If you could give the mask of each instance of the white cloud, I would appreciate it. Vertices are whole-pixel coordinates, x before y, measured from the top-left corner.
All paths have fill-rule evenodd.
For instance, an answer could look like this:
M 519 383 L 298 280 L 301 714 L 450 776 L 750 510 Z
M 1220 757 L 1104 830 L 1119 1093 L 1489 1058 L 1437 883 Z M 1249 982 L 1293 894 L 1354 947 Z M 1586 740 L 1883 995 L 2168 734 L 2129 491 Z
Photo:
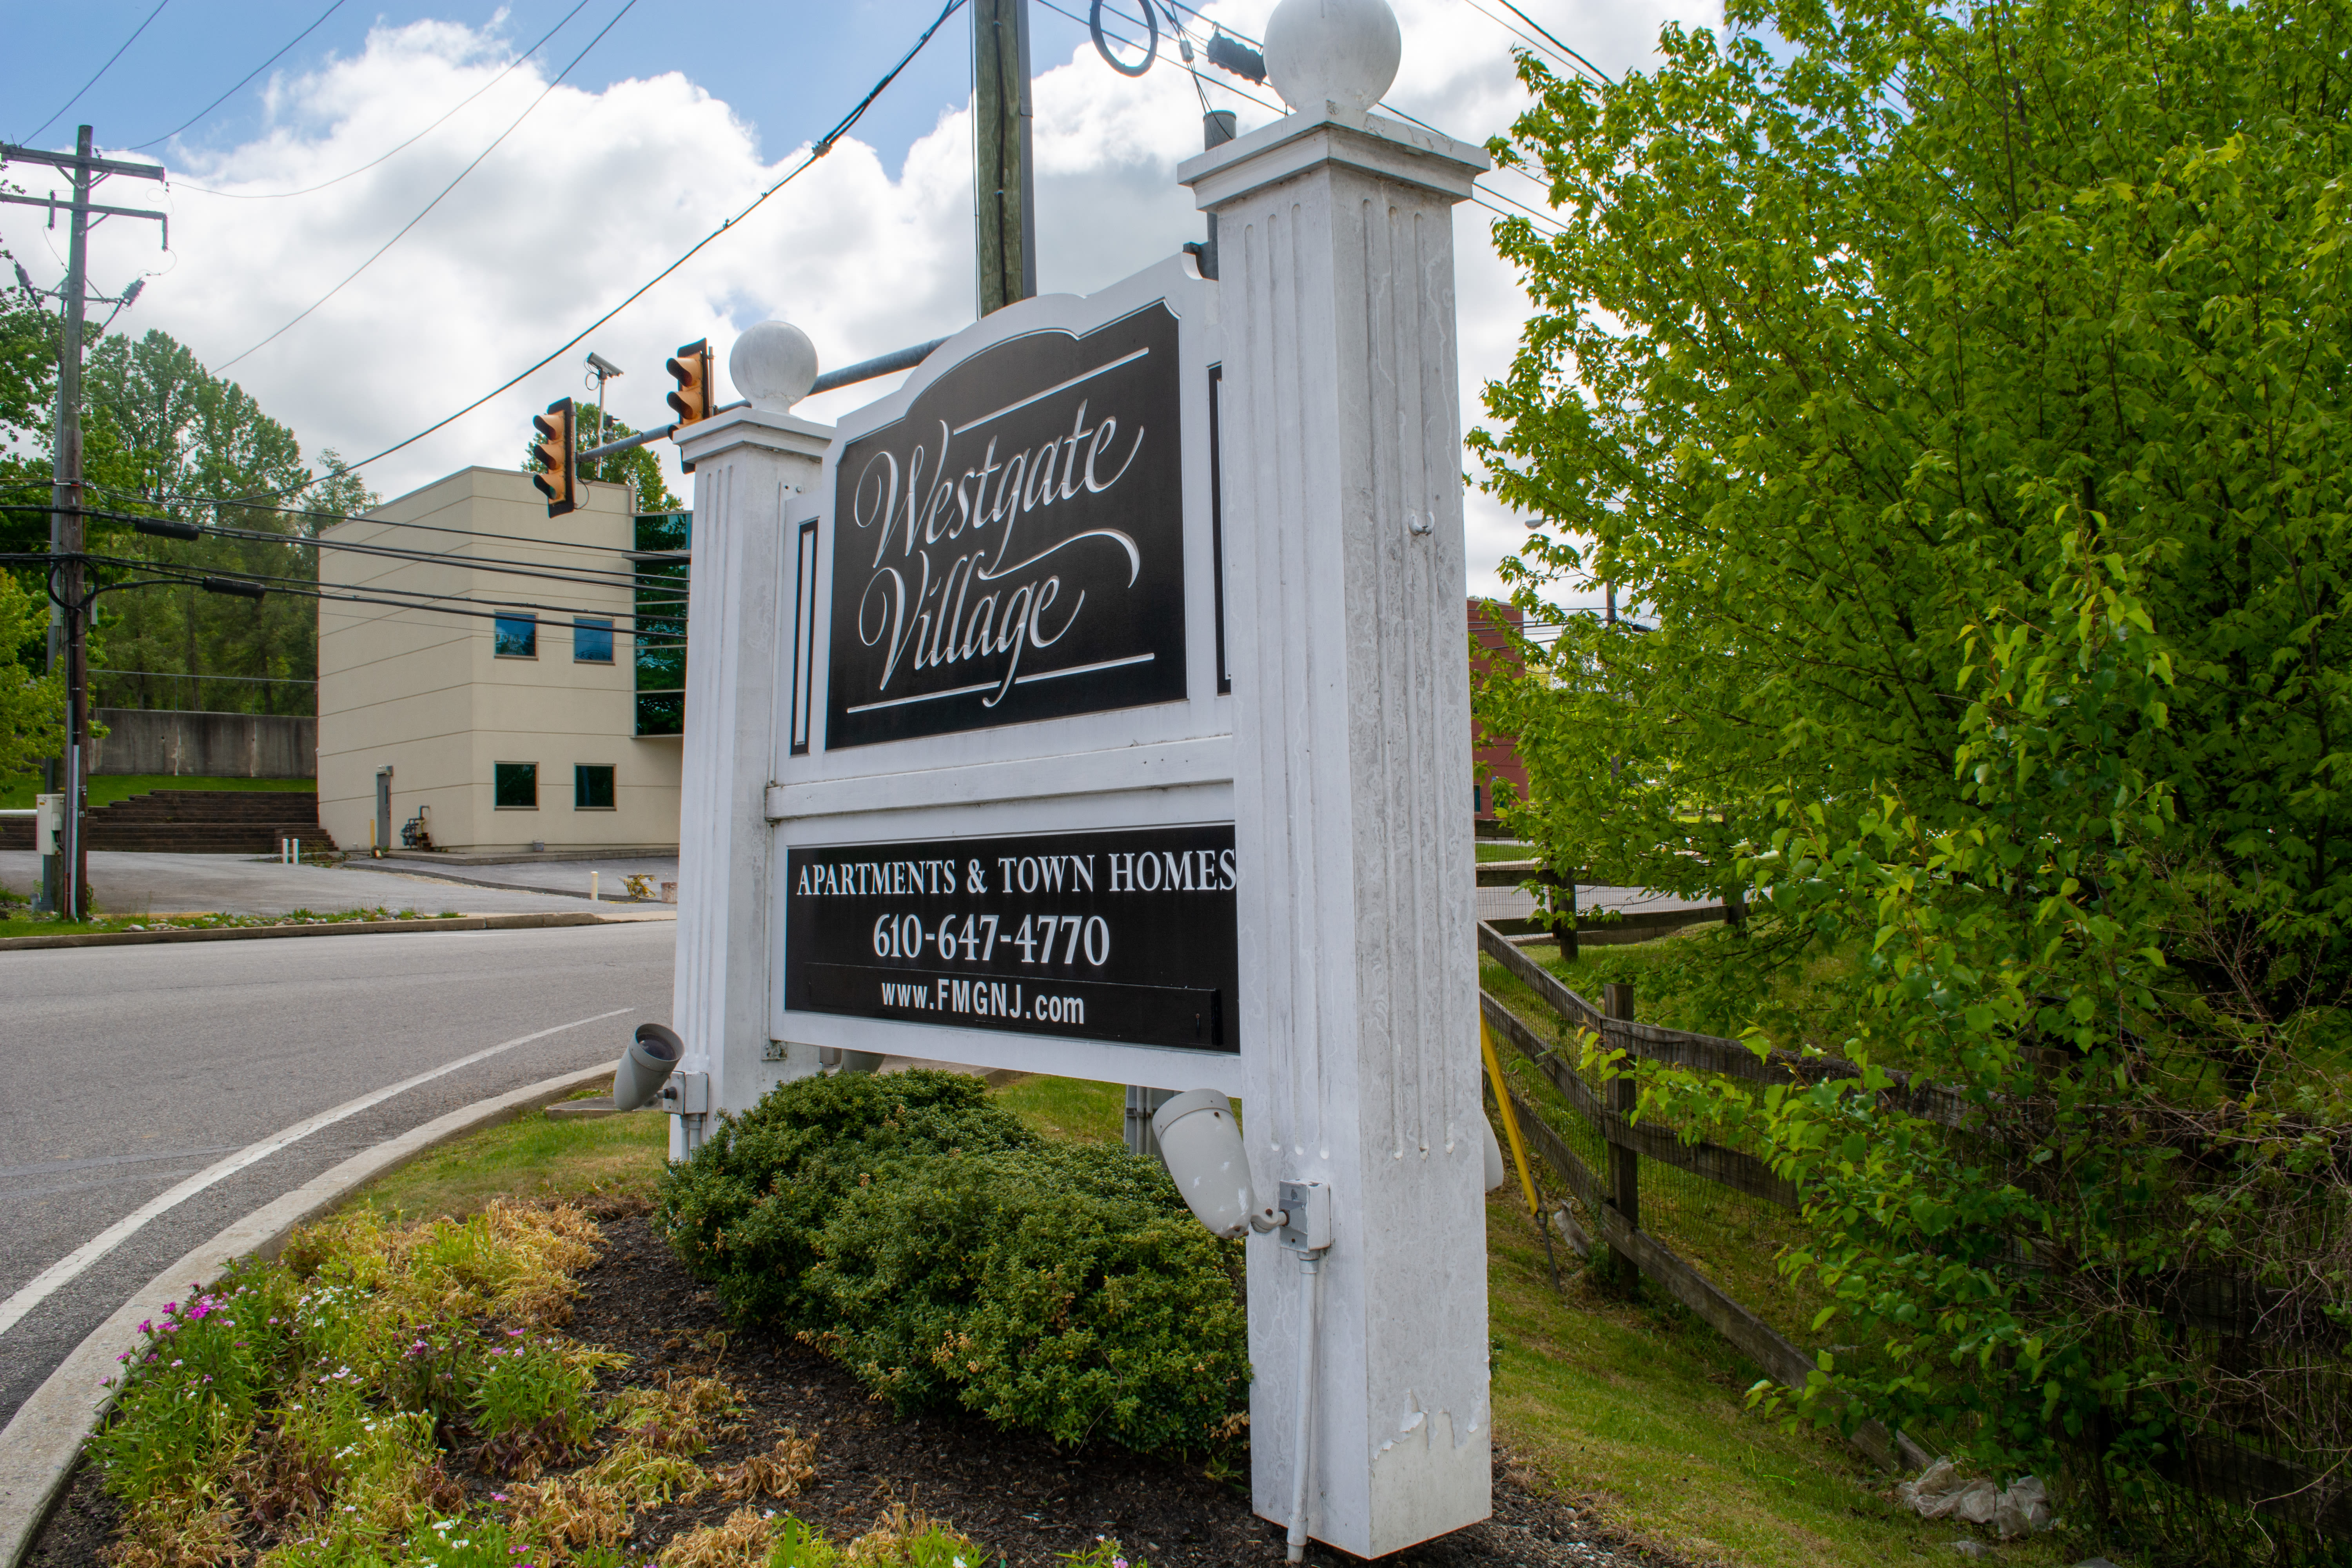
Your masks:
M 802 160 L 803 147 L 763 160 L 757 129 L 676 72 L 589 91 L 559 86 L 407 237 L 312 316 L 227 370 L 317 450 L 363 456 L 439 418 L 551 350 Z M 93 236 L 93 284 L 112 292 L 140 271 L 162 272 L 121 326 L 167 330 L 216 367 L 310 304 L 398 229 L 546 88 L 535 63 L 488 87 L 510 58 L 504 35 L 447 21 L 374 30 L 361 53 L 273 85 L 266 135 L 173 169 L 172 257 L 158 260 L 152 226 L 108 223 Z M 955 331 L 971 318 L 970 118 L 956 110 L 907 150 L 896 167 L 853 137 L 594 336 L 477 414 L 366 470 L 374 489 L 394 495 L 466 463 L 513 464 L 535 409 L 581 388 L 582 357 L 593 347 L 630 373 L 611 388 L 614 412 L 639 426 L 664 421 L 662 362 L 679 343 L 709 334 L 723 350 L 740 327 L 773 314 L 803 325 L 834 366 Z M 1034 12 L 1041 285 L 1050 290 L 1097 289 L 1201 237 L 1202 222 L 1173 169 L 1200 147 L 1200 97 L 1168 58 L 1139 80 L 1112 75 L 1080 30 Z M 1523 105 L 1503 30 L 1459 0 L 1397 0 L 1407 47 L 1392 103 L 1467 142 L 1501 132 Z M 1465 205 L 1456 218 L 1465 423 L 1477 419 L 1479 384 L 1506 369 L 1526 306 L 1486 238 L 1491 213 Z M 1553 0 L 1538 11 L 1557 33 L 1612 70 L 1641 60 L 1668 15 L 1713 21 L 1706 0 L 1645 0 L 1632 6 Z M 278 201 L 199 195 L 193 184 L 244 195 L 303 188 L 356 169 L 478 90 L 481 97 L 404 153 L 321 192 Z M 1521 535 L 1490 501 L 1472 496 L 1473 587 Z M 47 235 L 29 208 L 12 208 L 0 228 L 19 257 L 39 258 Z M 1272 0 L 1239 0 L 1209 12 L 1244 33 L 1259 34 Z M 886 382 L 811 403 L 821 418 L 871 397 Z M 811 85 L 847 108 L 866 83 Z M 1497 174 L 1496 189 L 1533 200 L 1527 181 Z M 1244 130 L 1271 114 L 1241 103 Z M 952 26 L 931 47 L 964 47 Z

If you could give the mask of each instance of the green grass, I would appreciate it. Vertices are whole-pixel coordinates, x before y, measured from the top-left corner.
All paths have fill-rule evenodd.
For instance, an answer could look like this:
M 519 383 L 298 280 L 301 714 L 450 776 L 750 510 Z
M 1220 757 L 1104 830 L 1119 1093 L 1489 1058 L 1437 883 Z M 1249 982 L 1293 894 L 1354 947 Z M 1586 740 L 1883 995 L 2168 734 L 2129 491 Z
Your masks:
M 443 1146 L 363 1189 L 354 1201 L 387 1216 L 465 1218 L 498 1196 L 561 1200 L 639 1194 L 648 1198 L 668 1154 L 669 1118 L 654 1110 L 642 1110 L 603 1118 L 557 1121 L 537 1111 Z M 588 1098 L 610 1092 L 599 1085 L 572 1097 Z
M 88 780 L 88 803 L 93 810 L 134 795 L 165 790 L 297 792 L 314 791 L 316 780 L 159 775 L 98 775 Z M 30 809 L 41 787 L 37 776 L 28 776 L 0 782 L 0 809 Z
M 1526 1470 L 1566 1495 L 1587 1500 L 1624 1537 L 1690 1561 L 1767 1568 L 1871 1565 L 1916 1558 L 1953 1560 L 1952 1542 L 1976 1532 L 1949 1521 L 1925 1521 L 1899 1509 L 1889 1497 L 1890 1482 L 1832 1436 L 1790 1432 L 1744 1408 L 1744 1390 L 1761 1374 L 1702 1322 L 1654 1290 L 1632 1304 L 1601 1294 L 1568 1257 L 1564 1293 L 1554 1294 L 1541 1246 L 1521 1204 L 1507 1190 L 1488 1207 L 1490 1330 L 1500 1344 L 1493 1391 L 1496 1439 Z M 2000 1561 L 2022 1568 L 2074 1562 L 2047 1537 L 2000 1548 Z
M 307 925 L 456 917 L 460 911 L 443 910 L 438 918 L 412 910 L 393 910 L 378 907 L 324 912 L 299 910 L 276 915 L 232 915 L 214 913 L 100 915 L 92 920 L 71 921 L 26 914 L 0 918 L 0 939 L 170 930 L 250 929 L 287 925 Z
M 1538 858 L 1538 852 L 1535 847 L 1530 845 L 1484 840 L 1475 842 L 1475 858 L 1478 863 Z
M 1123 1142 L 1125 1096 L 1122 1086 L 1036 1075 L 1024 1077 L 992 1091 L 992 1098 L 1021 1118 L 1033 1130 L 1050 1138 L 1078 1142 Z

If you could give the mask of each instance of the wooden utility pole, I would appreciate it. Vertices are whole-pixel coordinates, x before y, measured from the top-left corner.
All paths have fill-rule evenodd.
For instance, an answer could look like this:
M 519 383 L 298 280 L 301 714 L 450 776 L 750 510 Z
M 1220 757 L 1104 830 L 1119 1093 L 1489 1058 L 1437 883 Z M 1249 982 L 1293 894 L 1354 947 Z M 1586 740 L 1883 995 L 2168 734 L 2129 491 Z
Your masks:
M 68 686 L 68 712 L 63 768 L 64 808 L 58 908 L 68 920 L 85 919 L 89 912 L 84 819 L 89 715 L 87 648 L 89 590 L 87 573 L 81 426 L 83 344 L 87 300 L 87 242 L 91 214 L 169 220 L 163 213 L 93 205 L 89 197 L 96 180 L 116 174 L 162 181 L 163 167 L 94 157 L 92 127 L 79 127 L 75 153 L 69 157 L 26 147 L 0 146 L 6 161 L 39 163 L 67 171 L 72 182 L 67 275 L 60 291 L 64 307 L 58 361 L 58 396 L 53 443 L 52 556 L 58 558 L 50 589 L 54 605 L 62 610 L 62 640 L 54 609 L 49 652 L 53 668 L 61 651 Z M 58 205 L 54 200 L 0 193 L 0 201 L 49 209 L 54 221 Z
M 1034 170 L 1031 130 L 1033 115 L 1027 0 L 972 0 L 973 113 L 978 313 L 982 316 L 1037 293 Z

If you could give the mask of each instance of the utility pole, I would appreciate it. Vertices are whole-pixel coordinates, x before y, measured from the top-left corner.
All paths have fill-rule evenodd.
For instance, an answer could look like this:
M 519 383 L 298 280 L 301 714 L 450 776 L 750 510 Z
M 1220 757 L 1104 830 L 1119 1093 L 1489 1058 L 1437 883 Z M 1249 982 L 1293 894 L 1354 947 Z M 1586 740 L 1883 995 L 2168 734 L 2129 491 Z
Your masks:
M 51 580 L 50 667 L 56 668 L 61 640 L 68 702 L 66 748 L 62 763 L 64 804 L 56 907 L 67 920 L 83 920 L 89 913 L 84 819 L 89 732 L 88 609 L 81 428 L 83 334 L 86 321 L 88 233 L 92 215 L 151 218 L 169 224 L 163 213 L 94 205 L 89 198 L 97 180 L 114 174 L 162 181 L 163 168 L 95 157 L 91 126 L 79 127 L 75 153 L 71 157 L 25 147 L 0 144 L 0 159 L 48 164 L 68 171 L 72 183 L 67 276 L 61 289 L 64 308 L 59 350 L 58 397 L 53 443 L 53 492 L 50 554 L 57 558 Z M 55 199 L 0 193 L 0 202 L 47 208 L 54 227 L 58 205 Z
M 978 313 L 981 317 L 1037 293 L 1034 169 L 1031 130 L 1033 115 L 1027 0 L 972 0 L 973 106 Z

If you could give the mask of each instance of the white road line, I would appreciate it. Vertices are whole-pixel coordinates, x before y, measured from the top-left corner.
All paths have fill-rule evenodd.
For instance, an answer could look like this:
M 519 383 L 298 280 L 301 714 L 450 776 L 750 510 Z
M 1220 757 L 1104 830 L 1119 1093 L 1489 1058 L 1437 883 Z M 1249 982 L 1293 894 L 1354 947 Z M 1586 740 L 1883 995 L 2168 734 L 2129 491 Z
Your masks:
M 635 1010 L 624 1007 L 519 1037 L 378 1089 L 294 1124 L 189 1177 L 120 1220 L 35 1278 L 0 1305 L 0 1333 L 5 1332 L 51 1294 L 65 1286 L 158 1216 L 241 1170 L 315 1132 L 418 1086 L 521 1045 Z

